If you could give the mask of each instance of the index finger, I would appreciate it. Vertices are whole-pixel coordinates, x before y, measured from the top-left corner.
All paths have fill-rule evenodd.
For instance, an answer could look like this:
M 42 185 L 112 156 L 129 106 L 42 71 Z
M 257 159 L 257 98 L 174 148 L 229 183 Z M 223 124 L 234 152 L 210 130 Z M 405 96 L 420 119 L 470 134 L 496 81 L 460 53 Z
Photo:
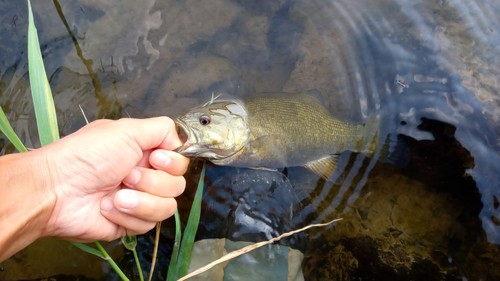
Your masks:
M 160 117 L 156 117 L 144 119 L 123 118 L 117 121 L 121 123 L 121 125 L 127 127 L 125 131 L 140 147 L 143 151 L 158 148 L 169 150 L 172 150 L 182 145 L 182 143 L 177 133 L 174 121 L 170 118 L 165 116 Z

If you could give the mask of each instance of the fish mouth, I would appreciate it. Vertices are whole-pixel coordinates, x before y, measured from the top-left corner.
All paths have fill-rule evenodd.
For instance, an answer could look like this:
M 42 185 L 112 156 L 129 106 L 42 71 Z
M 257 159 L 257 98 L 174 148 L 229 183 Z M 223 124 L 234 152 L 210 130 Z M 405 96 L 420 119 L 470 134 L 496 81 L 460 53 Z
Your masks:
M 195 156 L 191 150 L 192 146 L 197 143 L 197 139 L 196 135 L 182 120 L 178 119 L 174 120 L 174 121 L 176 125 L 177 135 L 178 133 L 179 138 L 183 144 L 172 151 L 174 151 L 182 155 L 187 157 L 191 156 Z
M 175 120 L 176 130 L 179 138 L 183 144 L 183 145 L 187 142 L 189 135 L 187 126 L 181 121 L 179 120 Z M 180 149 L 180 146 L 179 148 L 176 149 Z
M 195 131 L 189 126 L 179 118 L 174 120 L 176 127 L 177 133 L 180 139 L 183 143 L 182 145 L 172 150 L 186 157 L 191 158 L 203 158 L 211 160 L 218 160 L 226 158 L 231 156 L 236 152 L 222 150 L 220 149 L 210 148 L 200 145 L 198 137 Z
M 209 155 L 213 157 L 212 152 L 210 149 L 200 145 L 198 137 L 195 131 L 189 126 L 179 118 L 175 120 L 177 133 L 180 139 L 183 143 L 182 145 L 174 149 L 173 151 L 178 153 L 186 157 L 193 158 L 205 158 Z
M 233 155 L 239 151 L 230 151 L 222 149 L 218 149 L 213 147 L 207 147 L 200 145 L 198 137 L 196 132 L 189 126 L 183 121 L 179 117 L 175 121 L 177 133 L 180 139 L 183 143 L 182 145 L 172 150 L 186 157 L 191 158 L 203 158 L 211 160 L 219 160 L 227 158 Z

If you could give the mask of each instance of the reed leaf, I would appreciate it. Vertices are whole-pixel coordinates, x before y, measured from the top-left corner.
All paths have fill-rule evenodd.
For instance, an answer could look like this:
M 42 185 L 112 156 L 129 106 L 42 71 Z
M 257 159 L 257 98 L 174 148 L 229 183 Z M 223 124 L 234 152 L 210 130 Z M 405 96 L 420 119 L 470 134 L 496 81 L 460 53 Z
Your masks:
M 92 247 L 82 243 L 78 243 L 74 242 L 72 245 L 87 253 L 91 254 L 105 260 L 107 260 L 107 257 L 102 254 L 101 251 L 98 250 Z
M 0 130 L 8 139 L 15 147 L 18 151 L 22 152 L 26 152 L 28 150 L 27 149 L 21 141 L 11 126 L 2 108 L 0 106 Z
M 176 232 L 175 233 L 174 243 L 171 256 L 166 280 L 169 281 L 174 281 L 178 279 L 178 266 L 177 266 L 179 250 L 180 248 L 182 235 L 180 217 L 178 211 L 179 210 L 176 210 L 174 215 L 176 227 L 175 228 Z
M 166 281 L 172 281 L 176 280 L 181 276 L 186 275 L 188 270 L 191 258 L 191 254 L 195 238 L 199 223 L 201 212 L 201 204 L 204 184 L 206 164 L 204 162 L 197 188 L 188 219 L 188 221 L 184 233 L 184 237 L 182 237 L 180 218 L 179 214 L 176 210 L 175 214 L 176 230 L 174 243 L 170 261 Z
M 30 1 L 28 0 L 28 11 L 29 15 L 28 34 L 28 59 L 30 84 L 40 140 L 42 146 L 50 143 L 59 139 L 59 134 L 56 113 L 50 85 L 47 78 L 41 52 L 36 28 L 34 22 Z
M 206 165 L 204 162 L 203 166 L 195 195 L 191 208 L 187 223 L 182 240 L 177 265 L 178 269 L 177 272 L 178 276 L 183 276 L 187 274 L 189 266 L 191 259 L 191 255 L 193 246 L 199 223 L 201 214 L 201 205 L 204 186 L 204 182 Z

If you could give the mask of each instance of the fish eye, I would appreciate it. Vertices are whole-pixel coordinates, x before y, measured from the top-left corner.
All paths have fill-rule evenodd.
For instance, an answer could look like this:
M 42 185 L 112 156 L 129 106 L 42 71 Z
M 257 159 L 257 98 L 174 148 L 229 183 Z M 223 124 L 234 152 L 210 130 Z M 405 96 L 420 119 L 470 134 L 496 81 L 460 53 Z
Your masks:
M 205 115 L 201 115 L 203 116 L 200 116 L 199 121 L 201 125 L 205 126 L 209 124 L 210 124 L 211 120 L 210 116 Z

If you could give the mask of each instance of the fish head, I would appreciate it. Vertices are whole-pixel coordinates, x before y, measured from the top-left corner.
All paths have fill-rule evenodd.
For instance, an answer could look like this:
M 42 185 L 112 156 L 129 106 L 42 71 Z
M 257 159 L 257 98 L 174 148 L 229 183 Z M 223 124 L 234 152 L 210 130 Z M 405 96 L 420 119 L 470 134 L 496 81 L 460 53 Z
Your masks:
M 231 156 L 242 150 L 249 142 L 250 134 L 247 117 L 247 112 L 242 102 L 238 100 L 213 100 L 201 106 L 192 109 L 184 115 L 179 117 L 175 120 L 179 130 L 179 134 L 184 136 L 186 140 L 182 146 L 176 149 L 177 152 L 187 157 L 204 158 L 210 160 L 220 160 Z

